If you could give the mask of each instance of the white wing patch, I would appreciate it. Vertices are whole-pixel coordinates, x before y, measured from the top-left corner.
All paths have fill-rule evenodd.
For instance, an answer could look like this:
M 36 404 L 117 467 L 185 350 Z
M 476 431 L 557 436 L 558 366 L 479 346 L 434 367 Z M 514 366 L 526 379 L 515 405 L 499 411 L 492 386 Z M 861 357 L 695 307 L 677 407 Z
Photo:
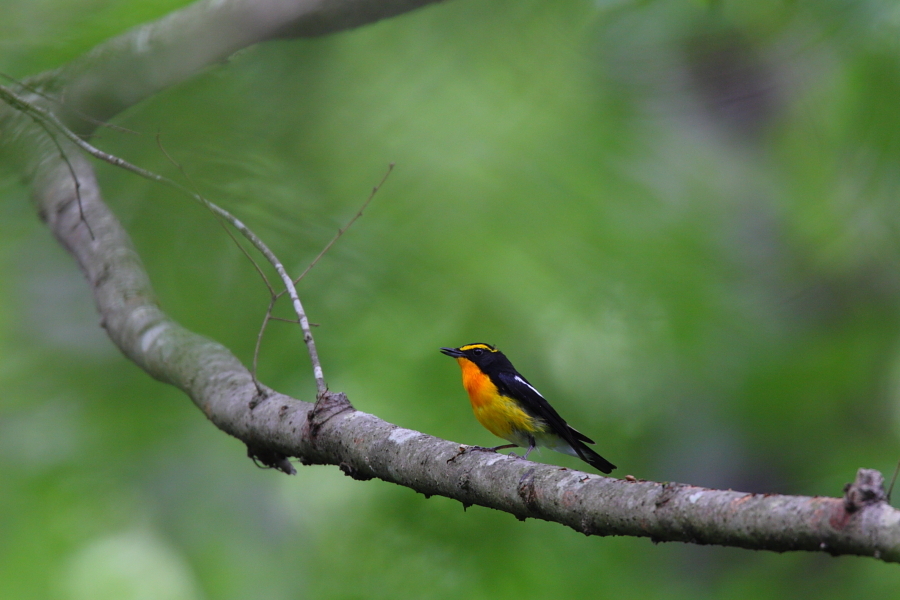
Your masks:
M 515 375 L 514 379 L 518 382 L 522 384 L 523 384 L 529 388 L 536 394 L 542 398 L 544 397 L 537 391 L 537 390 L 521 377 L 519 375 Z

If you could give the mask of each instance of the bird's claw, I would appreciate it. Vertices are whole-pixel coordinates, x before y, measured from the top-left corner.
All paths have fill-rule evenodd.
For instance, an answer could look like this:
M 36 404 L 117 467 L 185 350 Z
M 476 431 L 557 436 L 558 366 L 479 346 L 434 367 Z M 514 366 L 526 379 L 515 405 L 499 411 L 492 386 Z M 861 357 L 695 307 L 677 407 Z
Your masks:
M 455 454 L 445 462 L 449 463 L 448 464 L 455 461 L 458 457 L 466 453 L 468 450 L 467 446 L 460 445 L 457 450 L 456 454 Z

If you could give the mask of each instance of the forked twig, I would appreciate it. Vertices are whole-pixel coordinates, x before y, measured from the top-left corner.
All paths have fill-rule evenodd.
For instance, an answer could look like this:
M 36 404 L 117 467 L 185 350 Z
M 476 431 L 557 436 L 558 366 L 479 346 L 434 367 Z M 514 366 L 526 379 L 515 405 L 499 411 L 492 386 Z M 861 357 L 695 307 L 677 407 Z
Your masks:
M 236 239 L 225 225 L 218 213 L 214 213 L 229 236 L 253 265 L 265 284 L 270 294 L 270 301 L 258 334 L 254 350 L 251 373 L 255 386 L 262 395 L 263 391 L 257 376 L 258 358 L 263 336 L 269 321 L 275 320 L 298 324 L 299 320 L 291 320 L 275 317 L 272 313 L 276 302 L 286 291 L 276 293 L 262 269 L 249 253 Z M 300 276 L 293 280 L 295 284 L 306 275 L 309 271 L 318 261 L 363 213 L 394 168 L 394 163 L 390 163 L 387 171 L 380 181 L 373 189 L 369 196 L 354 216 L 321 251 Z M 195 195 L 200 196 L 198 188 L 181 164 L 172 157 L 162 144 L 160 136 L 158 133 L 156 137 L 158 147 L 164 155 L 179 171 L 185 178 L 191 186 Z
M 292 279 L 287 273 L 283 265 L 265 243 L 234 215 L 184 186 L 173 180 L 137 166 L 123 159 L 105 152 L 88 143 L 66 127 L 53 113 L 26 100 L 4 86 L 0 86 L 0 98 L 12 106 L 32 116 L 37 116 L 46 123 L 50 123 L 71 142 L 95 158 L 124 169 L 150 180 L 166 185 L 192 198 L 228 222 L 240 232 L 273 266 L 284 284 L 298 318 L 313 368 L 318 394 L 323 396 L 327 391 L 327 387 L 310 326 Z
M 252 256 L 235 237 L 222 219 L 220 215 L 213 213 L 224 230 L 253 266 L 269 291 L 270 301 L 257 337 L 252 361 L 251 376 L 258 393 L 263 396 L 264 392 L 257 376 L 259 352 L 263 335 L 269 320 L 273 318 L 271 314 L 278 296 L 265 273 Z M 156 138 L 158 147 L 164 155 L 181 173 L 191 185 L 195 193 L 199 194 L 198 188 L 181 164 L 172 157 L 162 144 L 161 137 L 158 132 Z M 296 325 L 299 321 L 293 320 Z

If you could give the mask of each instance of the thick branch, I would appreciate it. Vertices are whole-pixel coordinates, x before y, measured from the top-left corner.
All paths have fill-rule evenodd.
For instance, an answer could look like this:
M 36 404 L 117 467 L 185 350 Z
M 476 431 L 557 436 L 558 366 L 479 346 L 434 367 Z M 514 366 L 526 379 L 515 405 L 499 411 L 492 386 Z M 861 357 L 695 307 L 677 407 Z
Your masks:
M 65 101 L 65 111 L 60 115 L 67 126 L 83 134 L 92 133 L 97 121 L 106 121 L 138 102 L 191 77 L 206 67 L 221 63 L 237 51 L 270 39 L 318 36 L 352 28 L 407 12 L 439 0 L 202 0 L 153 22 L 139 26 L 98 46 L 82 57 L 56 71 L 45 74 L 37 81 L 43 90 Z M 84 120 L 85 114 L 95 121 Z

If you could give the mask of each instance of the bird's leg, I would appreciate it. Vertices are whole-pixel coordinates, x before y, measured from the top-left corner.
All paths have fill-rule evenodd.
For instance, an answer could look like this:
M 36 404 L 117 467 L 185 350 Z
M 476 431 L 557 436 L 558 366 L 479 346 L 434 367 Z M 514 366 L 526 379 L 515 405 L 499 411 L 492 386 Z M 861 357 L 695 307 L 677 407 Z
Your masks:
M 529 446 L 524 455 L 523 458 L 527 460 L 528 456 L 532 450 L 533 451 L 536 447 L 536 442 L 533 436 L 529 435 L 528 438 L 529 442 Z
M 517 444 L 506 444 L 493 447 L 469 446 L 467 450 L 475 451 L 496 452 L 499 450 L 517 447 Z
M 536 442 L 533 436 L 529 435 L 528 440 L 529 444 L 527 450 L 521 458 L 526 459 L 527 461 L 528 456 L 532 450 L 536 449 Z M 513 452 L 511 452 L 507 455 L 519 458 L 519 455 Z

